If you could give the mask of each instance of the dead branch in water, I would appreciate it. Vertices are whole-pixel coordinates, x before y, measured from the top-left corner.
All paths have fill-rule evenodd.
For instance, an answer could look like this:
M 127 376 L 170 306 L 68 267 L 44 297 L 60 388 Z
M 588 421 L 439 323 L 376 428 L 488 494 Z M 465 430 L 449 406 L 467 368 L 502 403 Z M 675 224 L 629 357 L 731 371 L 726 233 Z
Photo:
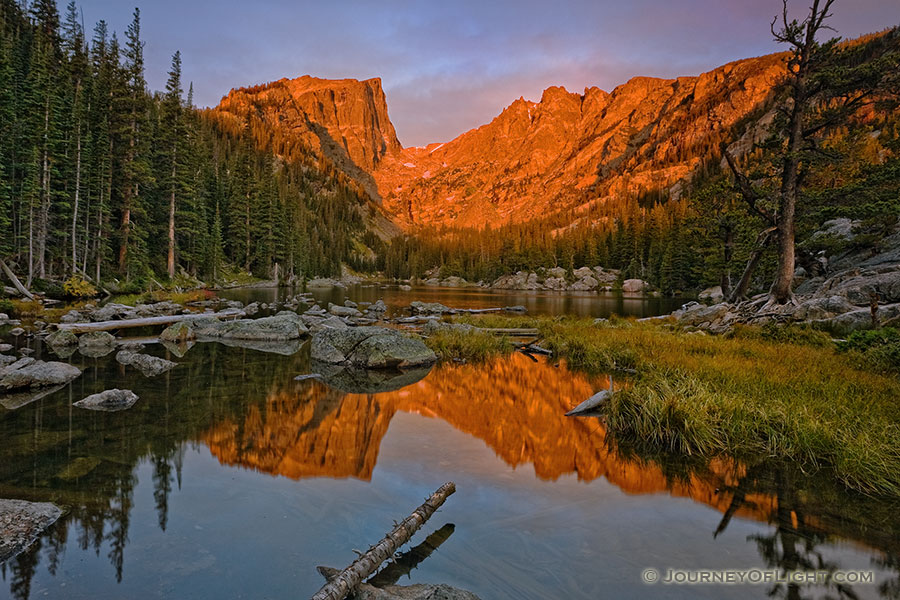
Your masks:
M 344 600 L 356 587 L 377 570 L 381 563 L 393 556 L 397 549 L 404 545 L 412 536 L 433 514 L 456 489 L 454 482 L 448 482 L 435 491 L 430 497 L 402 522 L 394 527 L 384 538 L 337 575 L 331 578 L 310 600 Z

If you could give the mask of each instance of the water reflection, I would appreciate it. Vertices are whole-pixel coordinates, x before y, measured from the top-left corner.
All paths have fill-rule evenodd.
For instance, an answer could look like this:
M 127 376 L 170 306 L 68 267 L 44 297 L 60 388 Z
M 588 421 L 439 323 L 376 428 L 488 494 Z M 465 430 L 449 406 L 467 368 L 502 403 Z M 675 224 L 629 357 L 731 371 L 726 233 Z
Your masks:
M 175 370 L 151 379 L 108 358 L 71 357 L 86 372 L 64 389 L 18 409 L 0 411 L 0 497 L 55 502 L 69 509 L 62 523 L 50 529 L 36 546 L 0 567 L 13 598 L 28 598 L 40 557 L 45 555 L 49 574 L 57 574 L 68 546 L 104 555 L 117 581 L 122 581 L 137 486 L 136 465 L 149 464 L 156 525 L 163 532 L 169 527 L 171 497 L 182 487 L 184 455 L 189 445 L 203 444 L 221 464 L 296 480 L 331 478 L 371 482 L 392 421 L 401 413 L 438 420 L 486 444 L 499 459 L 514 469 L 533 470 L 536 481 L 555 482 L 572 477 L 586 484 L 604 479 L 628 495 L 686 498 L 717 510 L 721 517 L 709 521 L 708 538 L 719 544 L 736 517 L 768 524 L 765 533 L 749 537 L 764 565 L 785 570 L 803 568 L 832 569 L 841 566 L 841 550 L 849 541 L 868 553 L 879 571 L 893 574 L 877 589 L 882 598 L 897 597 L 900 518 L 895 504 L 846 493 L 827 476 L 808 477 L 785 465 L 743 465 L 724 458 L 704 465 L 680 462 L 632 448 L 617 447 L 597 418 L 567 418 L 564 413 L 607 384 L 605 377 L 596 380 L 542 360 L 535 363 L 519 355 L 481 365 L 442 365 L 408 386 L 381 393 L 352 394 L 314 379 L 295 381 L 294 376 L 311 371 L 307 354 L 280 356 L 211 343 L 189 348 Z M 109 381 L 142 397 L 132 409 L 121 413 L 98 413 L 72 408 L 71 402 L 106 388 Z M 860 590 L 777 586 L 765 592 L 784 598 L 819 597 L 824 592 L 850 598 Z M 450 525 L 427 545 L 412 549 L 397 569 L 412 568 L 454 531 Z M 413 458 L 419 450 L 411 439 L 404 449 Z M 173 352 L 158 346 L 153 352 L 175 360 Z M 501 485 L 476 471 L 470 472 L 488 485 Z

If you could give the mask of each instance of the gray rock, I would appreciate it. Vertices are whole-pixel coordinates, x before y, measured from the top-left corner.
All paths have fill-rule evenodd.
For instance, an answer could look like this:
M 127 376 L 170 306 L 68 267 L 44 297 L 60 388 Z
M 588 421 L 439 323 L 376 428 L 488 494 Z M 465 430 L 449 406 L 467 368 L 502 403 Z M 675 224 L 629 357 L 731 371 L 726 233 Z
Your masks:
M 308 281 L 306 284 L 306 288 L 320 289 L 324 289 L 328 288 L 339 287 L 344 288 L 345 286 L 341 283 L 333 279 L 327 278 L 316 278 Z
M 0 354 L 0 369 L 4 368 L 14 363 L 18 360 L 13 356 L 6 355 Z
M 403 369 L 369 369 L 328 364 L 313 360 L 311 368 L 317 372 L 312 374 L 319 378 L 327 385 L 332 388 L 345 393 L 362 394 L 370 394 L 381 393 L 398 390 L 413 384 L 424 378 L 430 371 L 433 365 Z M 304 376 L 310 378 L 313 376 Z
M 45 341 L 50 347 L 55 349 L 58 348 L 73 347 L 78 345 L 78 338 L 71 331 L 65 330 L 58 330 L 47 337 Z
M 828 330 L 837 335 L 845 336 L 855 331 L 874 328 L 870 309 L 859 309 L 836 316 L 832 318 L 811 321 L 814 325 Z M 877 313 L 880 324 L 900 316 L 900 303 L 879 306 Z
M 567 286 L 565 279 L 561 277 L 549 277 L 544 280 L 543 285 L 545 289 L 557 291 L 565 290 Z
M 5 313 L 0 313 L 0 325 L 8 323 L 10 320 L 9 316 Z
M 588 277 L 592 277 L 593 279 L 594 272 L 591 268 L 587 267 L 582 267 L 573 271 L 574 277 L 578 279 L 582 279 Z
M 811 298 L 803 302 L 793 311 L 792 318 L 799 320 L 817 320 L 830 318 L 857 309 L 847 299 L 842 296 L 834 296 Z
M 822 283 L 819 289 L 814 295 L 818 297 L 829 296 L 843 296 L 852 304 L 859 306 L 868 306 L 871 300 L 871 295 L 876 294 L 881 302 L 892 303 L 900 302 L 900 266 L 894 265 L 890 266 L 863 270 L 854 269 L 846 271 L 831 277 Z
M 566 275 L 566 269 L 559 267 L 553 267 L 546 270 L 546 273 L 552 278 L 560 279 L 564 279 Z
M 362 313 L 358 309 L 339 305 L 329 304 L 329 308 L 328 312 L 334 316 L 352 318 L 357 317 L 361 317 Z
M 570 285 L 568 289 L 572 291 L 591 291 L 597 289 L 599 282 L 591 275 L 587 275 Z
M 121 364 L 134 367 L 141 371 L 144 376 L 149 377 L 157 376 L 177 366 L 177 363 L 160 358 L 148 355 L 125 350 L 121 350 L 116 355 L 116 360 Z
M 243 340 L 276 341 L 282 341 L 299 339 L 309 332 L 300 315 L 289 311 L 284 311 L 274 316 L 255 319 L 243 319 L 225 322 L 212 319 L 197 319 L 189 322 L 197 337 Z
M 702 290 L 698 296 L 701 301 L 708 301 L 713 304 L 717 304 L 723 302 L 725 298 L 721 286 L 715 286 Z
M 165 341 L 178 343 L 193 340 L 197 337 L 194 330 L 189 321 L 182 321 L 169 326 L 161 332 L 159 338 L 161 341 Z
M 383 300 L 380 299 L 367 308 L 367 313 L 378 318 L 383 317 L 387 311 L 387 307 Z
M 413 288 L 409 285 L 404 285 L 406 284 L 398 286 L 398 289 L 402 291 L 411 291 L 412 289 Z
M 23 347 L 18 350 L 19 355 L 22 356 L 27 356 L 33 354 L 35 351 L 32 349 L 27 347 Z
M 419 339 L 410 337 L 397 330 L 378 327 L 358 327 L 345 329 L 324 329 L 314 334 L 311 349 L 311 359 L 326 363 L 368 368 L 403 368 L 433 364 L 437 359 L 434 353 Z
M 13 350 L 14 346 L 10 344 L 2 343 L 0 343 L 0 353 L 5 352 L 7 352 Z
M 249 304 L 244 307 L 244 311 L 248 316 L 252 316 L 258 313 L 261 307 L 259 303 L 255 302 Z
M 694 305 L 686 309 L 683 308 L 683 313 L 677 317 L 681 325 L 688 326 L 707 326 L 718 323 L 728 315 L 732 309 L 732 305 L 724 303 L 717 304 L 710 306 L 706 306 L 693 303 Z
M 181 314 L 183 309 L 182 305 L 167 301 L 157 302 L 159 303 L 148 304 L 140 304 L 135 307 L 134 311 L 138 317 L 143 317 L 168 316 Z
M 452 312 L 452 309 L 440 303 L 428 303 L 419 301 L 415 301 L 410 304 L 410 312 L 414 315 L 435 315 L 448 314 Z
M 440 284 L 443 287 L 465 287 L 469 285 L 467 281 L 461 277 L 455 276 L 451 276 L 444 279 Z
M 114 320 L 132 319 L 137 317 L 137 313 L 134 308 L 126 305 L 114 303 L 108 303 L 91 314 L 91 320 L 96 322 Z
M 623 282 L 622 287 L 622 291 L 626 293 L 639 293 L 644 291 L 649 288 L 649 284 L 639 279 L 628 279 Z
M 470 324 L 458 323 L 451 323 L 443 322 L 435 319 L 431 319 L 425 324 L 422 331 L 426 335 L 433 335 L 439 332 L 450 331 L 464 333 L 470 333 L 480 331 L 480 329 Z
M 83 322 L 87 320 L 85 316 L 80 312 L 76 310 L 72 310 L 64 314 L 60 319 L 60 323 L 74 323 Z
M 78 344 L 80 351 L 86 348 L 93 349 L 111 349 L 115 347 L 116 343 L 116 338 L 108 332 L 101 331 L 91 332 L 82 334 L 78 339 Z
M 321 316 L 307 314 L 305 314 L 300 317 L 310 332 L 315 332 L 324 329 L 332 328 L 335 329 L 345 329 L 349 327 L 343 320 L 333 315 Z
M 344 305 L 346 307 L 355 309 L 359 307 L 359 304 L 350 300 L 345 300 Z
M 139 398 L 132 391 L 128 390 L 111 389 L 100 393 L 94 394 L 74 403 L 76 407 L 92 410 L 111 412 L 125 410 L 133 406 Z
M 51 503 L 34 503 L 20 500 L 8 499 L 0 499 L 0 563 L 12 558 L 24 550 L 40 537 L 45 530 L 58 520 L 63 513 L 61 509 Z
M 23 335 L 26 331 L 20 327 L 17 327 L 10 330 L 10 334 L 16 337 Z
M 0 370 L 0 391 L 12 391 L 27 388 L 35 388 L 65 384 L 75 379 L 81 374 L 81 370 L 66 363 L 37 361 L 29 357 L 24 357 Z

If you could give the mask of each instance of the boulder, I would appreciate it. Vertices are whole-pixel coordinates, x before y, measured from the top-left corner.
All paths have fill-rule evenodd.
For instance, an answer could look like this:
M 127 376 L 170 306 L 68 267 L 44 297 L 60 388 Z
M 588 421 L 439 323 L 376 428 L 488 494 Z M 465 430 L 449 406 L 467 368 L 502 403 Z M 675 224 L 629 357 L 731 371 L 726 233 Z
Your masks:
M 873 294 L 877 295 L 881 302 L 892 303 L 900 302 L 900 267 L 894 265 L 877 268 L 860 270 L 854 269 L 840 273 L 824 281 L 814 296 L 819 297 L 836 295 L 845 297 L 850 303 L 859 306 L 869 306 Z
M 138 399 L 138 396 L 129 390 L 110 389 L 100 393 L 94 394 L 74 403 L 76 407 L 92 410 L 111 412 L 125 410 L 133 406 Z
M 250 340 L 279 341 L 299 339 L 309 332 L 301 316 L 291 311 L 283 311 L 274 316 L 255 319 L 243 319 L 225 322 L 213 319 L 197 319 L 188 322 L 197 337 Z
M 182 321 L 171 325 L 162 331 L 159 337 L 160 340 L 169 342 L 180 343 L 196 339 L 196 334 L 188 321 Z
M 638 279 L 628 279 L 623 282 L 622 287 L 622 291 L 626 293 L 640 293 L 646 290 L 650 286 L 645 281 Z
M 826 319 L 855 310 L 857 309 L 844 297 L 835 295 L 826 297 L 815 297 L 804 301 L 794 309 L 792 316 L 795 319 L 804 321 Z
M 345 300 L 344 305 L 345 307 L 357 309 L 360 305 L 355 302 L 350 300 Z
M 680 324 L 684 326 L 707 327 L 721 322 L 732 310 L 732 305 L 725 303 L 716 304 L 711 306 L 706 306 L 694 303 L 683 308 L 680 315 L 676 315 Z
M 578 279 L 582 279 L 588 277 L 593 277 L 594 273 L 593 269 L 586 267 L 581 267 L 573 271 L 574 277 Z
M 698 298 L 703 301 L 707 301 L 713 304 L 717 304 L 724 301 L 725 297 L 721 286 L 715 286 L 713 287 L 707 288 L 700 292 Z
M 307 314 L 301 315 L 301 319 L 310 332 L 315 332 L 324 329 L 332 328 L 337 329 L 344 329 L 348 327 L 348 324 L 338 317 L 331 315 L 323 316 L 313 315 Z
M 409 285 L 404 284 L 399 286 L 398 285 L 398 289 L 402 291 L 411 291 L 412 289 L 413 288 Z
M 254 302 L 244 307 L 244 311 L 248 316 L 252 316 L 258 313 L 261 307 L 258 302 Z
M 565 279 L 566 273 L 566 269 L 559 267 L 553 267 L 546 270 L 547 275 L 551 278 L 561 279 Z
M 6 355 L 0 354 L 0 369 L 4 368 L 16 362 L 18 359 L 13 356 Z
M 163 301 L 152 304 L 140 304 L 136 306 L 134 310 L 138 317 L 144 317 L 167 316 L 180 314 L 184 308 L 181 305 L 167 301 Z
M 844 313 L 834 317 L 811 321 L 814 325 L 828 330 L 837 335 L 845 336 L 855 331 L 874 328 L 870 309 L 860 309 Z M 900 303 L 880 306 L 877 312 L 880 325 L 900 317 Z
M 422 331 L 426 335 L 433 335 L 439 332 L 451 332 L 470 333 L 480 331 L 480 329 L 470 324 L 458 323 L 451 323 L 443 322 L 435 319 L 431 319 L 425 324 Z
M 336 287 L 346 287 L 338 281 L 328 278 L 317 278 L 309 280 L 306 284 L 306 288 L 321 289 L 326 289 Z
M 383 318 L 387 311 L 387 307 L 383 300 L 380 299 L 366 309 L 366 313 L 375 318 Z
M 10 322 L 10 320 L 9 316 L 5 313 L 0 313 L 0 325 L 4 325 L 9 322 Z
M 329 304 L 328 312 L 334 316 L 352 318 L 361 317 L 362 313 L 356 308 L 331 304 Z
M 4 352 L 8 352 L 12 350 L 13 350 L 14 346 L 10 344 L 4 343 L 0 343 L 0 353 Z
M 565 279 L 560 277 L 547 277 L 543 283 L 543 287 L 548 290 L 561 291 L 565 290 L 567 285 Z
M 63 513 L 61 509 L 51 503 L 36 503 L 12 499 L 0 499 L 0 564 L 12 558 L 33 544 L 49 526 L 56 522 Z
M 116 338 L 108 332 L 101 331 L 91 332 L 82 334 L 78 339 L 79 350 L 82 351 L 86 349 L 91 350 L 110 350 L 116 346 Z
M 587 275 L 570 285 L 568 289 L 572 291 L 591 291 L 597 289 L 599 282 L 591 275 Z
M 141 371 L 144 376 L 151 377 L 159 375 L 177 366 L 177 363 L 160 358 L 144 354 L 124 350 L 116 353 L 116 360 L 121 364 L 134 367 Z
M 137 318 L 137 313 L 134 308 L 126 305 L 114 303 L 108 303 L 91 314 L 91 320 L 95 322 L 129 319 Z
M 61 348 L 77 346 L 79 342 L 77 336 L 69 330 L 58 330 L 47 337 L 45 341 L 51 348 Z
M 397 330 L 372 326 L 343 329 L 324 329 L 314 334 L 311 349 L 311 358 L 324 363 L 351 366 L 363 368 L 405 368 L 433 364 L 438 358 L 420 339 L 410 337 Z
M 464 279 L 460 277 L 456 276 L 451 276 L 446 278 L 441 282 L 441 286 L 446 287 L 464 287 L 468 286 L 468 282 Z
M 594 278 L 598 280 L 602 286 L 613 286 L 618 279 L 619 275 L 619 271 L 614 269 L 606 270 L 599 266 L 593 268 Z
M 81 373 L 80 369 L 66 363 L 37 361 L 29 357 L 24 357 L 0 370 L 0 391 L 10 391 L 28 388 L 35 388 L 65 384 L 77 378 Z
M 76 310 L 71 310 L 60 318 L 60 323 L 75 323 L 87 321 L 87 318 L 80 312 Z
M 307 380 L 314 376 L 333 389 L 346 393 L 361 394 L 371 394 L 395 391 L 416 383 L 425 377 L 431 371 L 432 365 L 402 369 L 371 369 L 327 364 L 315 360 L 313 367 L 317 372 L 310 376 L 304 376 Z
M 419 301 L 415 301 L 410 304 L 410 312 L 414 315 L 435 315 L 448 314 L 452 312 L 452 309 L 440 303 L 427 303 Z

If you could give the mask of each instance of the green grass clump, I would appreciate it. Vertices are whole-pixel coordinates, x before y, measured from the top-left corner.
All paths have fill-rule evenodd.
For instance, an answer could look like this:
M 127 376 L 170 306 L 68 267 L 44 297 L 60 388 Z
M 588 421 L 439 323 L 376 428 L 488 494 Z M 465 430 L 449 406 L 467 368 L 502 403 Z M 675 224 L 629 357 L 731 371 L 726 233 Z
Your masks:
M 890 327 L 880 329 L 853 332 L 847 340 L 838 344 L 838 349 L 849 354 L 860 367 L 887 373 L 900 373 L 900 330 Z
M 440 360 L 465 360 L 469 362 L 477 362 L 511 353 L 514 349 L 512 342 L 505 336 L 500 336 L 475 330 L 470 332 L 449 329 L 436 332 L 425 339 L 426 345 L 433 350 Z

